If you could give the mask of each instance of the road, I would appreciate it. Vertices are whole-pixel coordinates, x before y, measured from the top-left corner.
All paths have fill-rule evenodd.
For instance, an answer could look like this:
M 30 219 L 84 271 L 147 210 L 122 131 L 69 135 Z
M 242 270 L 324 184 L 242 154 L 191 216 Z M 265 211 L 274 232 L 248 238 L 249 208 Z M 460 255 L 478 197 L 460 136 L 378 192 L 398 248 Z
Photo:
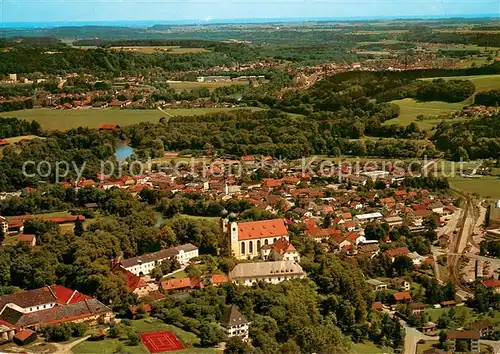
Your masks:
M 500 341 L 484 340 L 480 340 L 480 344 L 484 344 L 489 345 L 493 347 L 493 354 L 500 354 Z
M 418 341 L 422 339 L 427 341 L 432 340 L 438 340 L 438 337 L 434 337 L 428 336 L 422 333 L 416 329 L 408 326 L 406 322 L 400 319 L 401 324 L 405 327 L 405 335 L 404 354 L 414 354 L 416 353 Z

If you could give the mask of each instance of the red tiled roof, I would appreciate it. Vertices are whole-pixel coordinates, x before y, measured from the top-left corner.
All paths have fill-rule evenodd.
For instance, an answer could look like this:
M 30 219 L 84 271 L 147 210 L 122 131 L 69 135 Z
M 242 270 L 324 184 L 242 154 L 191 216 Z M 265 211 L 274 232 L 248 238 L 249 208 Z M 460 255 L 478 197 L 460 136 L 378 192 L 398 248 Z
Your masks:
M 28 329 L 24 329 L 16 334 L 14 337 L 15 338 L 20 341 L 23 342 L 31 336 L 37 332 L 32 331 L 34 330 Z
M 496 279 L 490 279 L 481 282 L 483 286 L 487 287 L 488 288 L 499 288 L 500 286 L 500 280 Z
M 406 255 L 409 253 L 409 249 L 406 247 L 399 247 L 401 248 L 397 248 L 385 251 L 384 254 L 385 254 L 391 257 L 402 256 Z
M 120 128 L 119 125 L 113 124 L 101 124 L 99 128 L 101 130 L 116 130 Z M 111 105 L 114 103 L 112 102 L 110 105 Z
M 262 238 L 268 238 L 284 236 L 288 234 L 288 232 L 283 219 L 274 219 L 270 220 L 265 220 L 261 221 L 249 222 L 238 223 L 238 240 L 246 240 Z
M 17 236 L 17 240 L 20 242 L 25 242 L 32 243 L 35 238 L 35 235 L 31 234 L 21 234 Z
M 226 283 L 229 281 L 228 278 L 225 274 L 213 274 L 211 278 L 212 282 L 212 284 L 221 284 Z
M 271 246 L 272 250 L 273 249 L 281 255 L 282 255 L 289 252 L 295 252 L 296 250 L 294 246 L 288 241 L 287 241 L 285 237 L 281 237 L 281 238 L 274 242 Z
M 191 289 L 198 288 L 203 288 L 203 286 L 198 278 L 183 278 L 179 279 L 174 279 L 163 281 L 161 282 L 161 286 L 164 291 L 173 290 L 187 289 L 187 288 Z
M 397 292 L 393 294 L 394 299 L 397 301 L 407 300 L 411 300 L 412 298 L 409 292 Z
M 55 294 L 59 303 L 64 305 L 65 304 L 71 304 L 83 301 L 92 299 L 92 297 L 81 293 L 76 290 L 73 290 L 59 285 L 55 285 L 50 288 Z
M 146 312 L 151 312 L 151 308 L 152 309 L 150 304 L 139 304 L 141 305 L 133 306 L 132 306 L 129 308 L 131 312 L 135 314 L 139 308 L 141 308 Z

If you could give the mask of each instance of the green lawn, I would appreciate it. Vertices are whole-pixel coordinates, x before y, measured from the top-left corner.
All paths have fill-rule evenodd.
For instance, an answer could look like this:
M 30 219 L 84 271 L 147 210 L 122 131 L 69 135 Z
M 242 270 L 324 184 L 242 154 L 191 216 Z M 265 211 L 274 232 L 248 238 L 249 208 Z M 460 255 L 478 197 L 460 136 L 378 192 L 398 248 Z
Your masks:
M 476 317 L 475 313 L 474 313 L 473 309 L 463 306 L 458 306 L 460 307 L 455 307 L 456 313 L 456 318 L 459 318 L 465 314 L 465 323 L 468 323 L 473 321 Z M 428 316 L 429 314 L 429 320 L 432 322 L 436 323 L 439 318 L 443 313 L 447 313 L 450 309 L 451 308 L 440 308 L 438 309 L 428 309 L 425 311 Z
M 217 353 L 217 350 L 213 348 L 197 348 L 199 341 L 198 337 L 194 334 L 183 330 L 174 326 L 166 324 L 159 320 L 151 318 L 131 321 L 131 326 L 137 333 L 161 331 L 171 331 L 175 333 L 187 348 L 181 351 L 177 351 L 174 353 Z M 142 343 L 137 346 L 132 347 L 126 345 L 126 337 L 118 339 L 112 339 L 108 338 L 102 341 L 86 341 L 76 346 L 72 349 L 73 353 L 78 354 L 94 354 L 98 353 L 109 354 L 113 353 L 118 346 L 123 345 L 125 350 L 133 354 L 148 354 L 149 352 Z
M 485 176 L 480 178 L 474 178 L 454 177 L 449 179 L 450 186 L 455 189 L 470 193 L 476 193 L 483 197 L 496 199 L 500 199 L 500 178 L 492 176 Z
M 418 102 L 413 99 L 408 98 L 401 100 L 397 100 L 390 102 L 399 105 L 401 110 L 399 117 L 383 122 L 384 125 L 397 124 L 405 126 L 416 121 L 420 128 L 423 129 L 429 130 L 434 126 L 438 124 L 443 119 L 439 119 L 436 117 L 460 110 L 466 105 L 462 103 L 449 103 L 436 101 L 432 102 Z M 416 119 L 418 115 L 433 116 L 437 119 L 418 121 Z M 458 118 L 452 121 L 459 121 L 459 118 Z
M 166 114 L 158 110 L 142 110 L 99 109 L 88 108 L 68 110 L 61 110 L 42 108 L 1 113 L 0 117 L 16 117 L 22 119 L 38 121 L 44 129 L 51 130 L 67 130 L 72 128 L 83 127 L 97 128 L 103 123 L 117 124 L 123 126 L 135 124 L 141 122 L 158 122 L 160 118 L 166 117 Z M 226 112 L 236 110 L 242 108 L 194 108 L 192 109 L 165 109 L 164 111 L 171 115 L 190 116 L 218 112 Z M 253 106 L 251 109 L 256 110 Z
M 351 352 L 355 354 L 377 354 L 390 353 L 394 353 L 393 349 L 389 347 L 379 347 L 374 344 L 375 343 L 368 342 L 364 342 L 366 343 L 356 343 L 351 346 Z

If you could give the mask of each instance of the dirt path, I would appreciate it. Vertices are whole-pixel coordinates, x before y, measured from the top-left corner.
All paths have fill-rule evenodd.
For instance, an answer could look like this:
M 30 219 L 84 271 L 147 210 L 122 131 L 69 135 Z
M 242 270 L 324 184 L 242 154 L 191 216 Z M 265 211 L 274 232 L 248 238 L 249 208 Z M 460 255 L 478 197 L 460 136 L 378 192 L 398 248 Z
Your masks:
M 67 354 L 72 352 L 71 349 L 75 346 L 87 340 L 90 336 L 86 336 L 67 344 L 53 343 L 57 348 L 55 352 L 52 353 L 54 354 Z

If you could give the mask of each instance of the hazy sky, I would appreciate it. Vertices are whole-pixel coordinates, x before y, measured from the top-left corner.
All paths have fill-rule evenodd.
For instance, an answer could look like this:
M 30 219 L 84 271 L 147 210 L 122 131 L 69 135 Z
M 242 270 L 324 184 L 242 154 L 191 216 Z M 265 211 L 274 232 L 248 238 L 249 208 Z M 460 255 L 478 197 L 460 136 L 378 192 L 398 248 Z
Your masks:
M 483 14 L 500 14 L 500 0 L 415 0 L 411 1 L 389 0 L 276 0 L 269 1 L 233 0 L 127 0 L 0 0 L 0 21 L 5 22 L 116 21 L 159 20 L 176 20 L 189 19 L 206 20 L 246 18 L 289 18 L 362 17 L 385 16 L 395 17 L 400 16 L 453 16 Z

